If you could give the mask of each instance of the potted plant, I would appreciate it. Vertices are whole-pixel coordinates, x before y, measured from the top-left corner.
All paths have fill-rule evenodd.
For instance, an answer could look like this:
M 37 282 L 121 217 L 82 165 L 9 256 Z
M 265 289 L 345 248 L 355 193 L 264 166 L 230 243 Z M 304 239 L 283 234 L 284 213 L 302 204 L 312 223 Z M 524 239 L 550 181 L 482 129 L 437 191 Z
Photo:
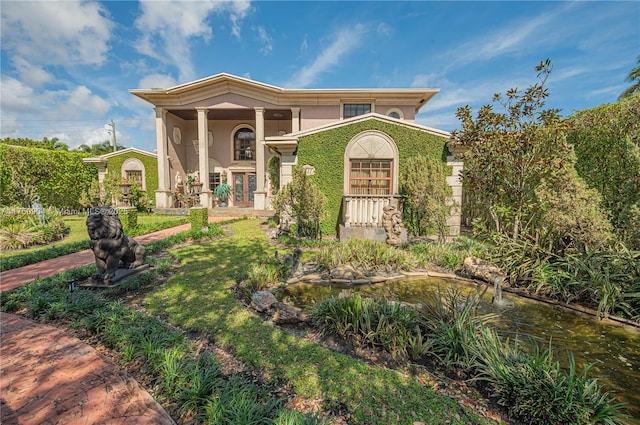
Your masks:
M 214 195 L 218 198 L 220 207 L 226 207 L 228 199 L 231 195 L 233 191 L 232 186 L 224 182 L 223 182 L 216 186 L 214 190 Z

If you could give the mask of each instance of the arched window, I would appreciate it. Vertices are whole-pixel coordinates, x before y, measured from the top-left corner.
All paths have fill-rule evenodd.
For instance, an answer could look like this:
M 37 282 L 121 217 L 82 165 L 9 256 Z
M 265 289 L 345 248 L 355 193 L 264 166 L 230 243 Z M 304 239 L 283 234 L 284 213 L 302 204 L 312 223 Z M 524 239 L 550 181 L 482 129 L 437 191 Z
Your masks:
M 234 133 L 234 160 L 246 160 L 250 161 L 254 160 L 254 156 L 256 151 L 256 139 L 255 132 L 251 129 L 246 127 L 242 127 Z
M 398 149 L 393 139 L 385 133 L 374 130 L 369 130 L 358 134 L 346 146 L 344 161 L 344 193 L 356 195 L 391 195 L 398 192 Z
M 137 185 L 143 190 L 146 190 L 146 181 L 145 168 L 143 163 L 139 159 L 135 158 L 127 158 L 123 163 L 121 167 L 121 175 L 123 179 L 129 181 L 133 181 Z
M 387 111 L 387 116 L 397 119 L 405 119 L 401 110 L 397 108 L 393 108 Z

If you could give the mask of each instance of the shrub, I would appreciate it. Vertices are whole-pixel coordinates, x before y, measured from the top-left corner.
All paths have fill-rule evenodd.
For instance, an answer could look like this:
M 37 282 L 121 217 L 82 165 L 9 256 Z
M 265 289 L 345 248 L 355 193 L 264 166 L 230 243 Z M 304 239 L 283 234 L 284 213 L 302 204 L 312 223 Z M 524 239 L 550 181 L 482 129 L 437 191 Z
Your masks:
M 558 362 L 553 359 L 553 351 L 550 346 L 542 351 L 537 343 L 532 343 L 531 355 L 522 351 L 517 341 L 501 340 L 494 330 L 482 327 L 480 336 L 471 347 L 477 360 L 476 365 L 480 379 L 490 382 L 495 390 L 498 404 L 506 407 L 510 414 L 527 424 L 621 424 L 620 419 L 626 417 L 622 412 L 622 406 L 601 390 L 595 378 L 586 378 L 591 365 L 585 367 L 581 372 L 577 371 L 573 355 L 569 353 L 569 369 L 565 371 L 561 369 Z
M 281 222 L 295 221 L 296 227 L 296 235 L 299 237 L 306 237 L 314 239 L 322 239 L 322 234 L 320 224 L 325 214 L 326 198 L 319 188 L 306 174 L 304 170 L 300 165 L 293 167 L 293 180 L 274 196 L 273 204 Z
M 0 249 L 4 250 L 21 249 L 31 246 L 46 244 L 61 239 L 68 233 L 70 229 L 64 222 L 60 215 L 46 210 L 42 223 L 35 213 L 31 213 L 25 209 L 16 211 L 12 209 L 4 209 L 0 211 Z
M 405 207 L 405 222 L 409 230 L 416 235 L 425 235 L 437 231 L 440 241 L 443 243 L 448 232 L 447 219 L 451 214 L 451 206 L 447 201 L 452 195 L 452 190 L 444 177 L 447 173 L 445 164 L 439 159 L 418 156 L 407 159 L 401 179 L 402 191 L 406 194 Z
M 414 359 L 426 353 L 428 346 L 424 343 L 419 325 L 419 316 L 415 309 L 381 298 L 363 298 L 359 295 L 349 295 L 329 298 L 314 305 L 311 309 L 309 314 L 315 325 L 325 333 L 338 335 L 346 339 L 354 337 L 371 345 L 381 347 L 396 356 L 405 356 L 410 353 Z
M 413 266 L 416 262 L 415 258 L 409 253 L 403 250 L 388 245 L 384 243 L 361 239 L 350 239 L 350 240 L 324 248 L 316 254 L 316 260 L 321 266 L 327 269 L 349 264 L 356 268 L 372 269 L 373 268 L 393 268 L 397 270 L 407 270 Z
M 189 209 L 189 218 L 191 225 L 191 229 L 197 230 L 204 229 L 208 227 L 208 209 L 201 207 L 203 208 L 193 208 Z

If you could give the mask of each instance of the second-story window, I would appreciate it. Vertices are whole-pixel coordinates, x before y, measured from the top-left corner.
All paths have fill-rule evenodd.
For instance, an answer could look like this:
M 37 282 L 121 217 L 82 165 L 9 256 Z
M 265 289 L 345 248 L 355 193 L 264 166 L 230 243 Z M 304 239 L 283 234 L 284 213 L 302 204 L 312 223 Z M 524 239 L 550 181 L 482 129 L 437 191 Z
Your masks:
M 346 102 L 343 106 L 343 118 L 348 118 L 369 113 L 371 112 L 371 104 L 368 103 L 364 104 L 346 104 Z
M 235 133 L 234 138 L 234 160 L 254 160 L 254 155 L 256 147 L 255 132 L 249 128 L 241 128 Z

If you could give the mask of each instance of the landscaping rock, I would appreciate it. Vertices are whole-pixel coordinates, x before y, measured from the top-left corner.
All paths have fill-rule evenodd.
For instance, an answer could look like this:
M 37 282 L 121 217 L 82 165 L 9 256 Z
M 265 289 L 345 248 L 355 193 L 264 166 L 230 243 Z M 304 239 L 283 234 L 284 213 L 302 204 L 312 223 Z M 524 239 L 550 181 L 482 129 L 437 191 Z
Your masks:
M 263 312 L 271 308 L 274 304 L 278 302 L 275 296 L 271 292 L 267 291 L 257 291 L 252 294 L 250 306 L 259 312 Z
M 460 274 L 468 278 L 475 279 L 479 279 L 489 283 L 493 284 L 498 277 L 504 279 L 506 275 L 503 270 L 485 260 L 475 257 L 467 257 L 464 261 L 463 265 L 460 271 Z
M 279 324 L 294 324 L 306 320 L 306 316 L 303 314 L 303 310 L 285 303 L 279 302 L 275 302 L 272 306 L 275 311 L 272 319 L 274 323 Z

